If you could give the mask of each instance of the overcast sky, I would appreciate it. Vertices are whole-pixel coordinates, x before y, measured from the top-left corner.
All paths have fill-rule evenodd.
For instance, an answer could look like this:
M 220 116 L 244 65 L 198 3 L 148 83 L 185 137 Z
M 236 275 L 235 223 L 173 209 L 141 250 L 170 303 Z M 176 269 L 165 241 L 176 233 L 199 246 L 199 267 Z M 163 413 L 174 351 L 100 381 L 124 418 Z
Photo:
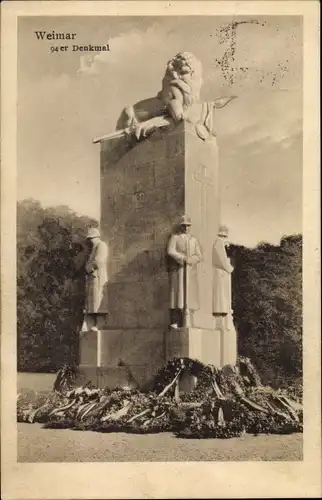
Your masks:
M 42 202 L 44 206 L 64 204 L 81 213 L 99 218 L 99 145 L 92 145 L 93 138 L 113 131 L 123 106 L 154 95 L 159 91 L 167 60 L 180 51 L 192 51 L 203 63 L 204 83 L 201 98 L 212 100 L 221 95 L 237 95 L 237 99 L 217 114 L 216 121 L 220 158 L 223 221 L 229 226 L 232 241 L 251 246 L 261 241 L 278 242 L 282 235 L 302 232 L 302 26 L 300 17 L 216 17 L 153 17 L 140 18 L 110 17 L 20 18 L 18 29 L 18 199 L 32 197 Z M 78 52 L 49 53 L 50 41 L 37 40 L 34 30 L 76 32 L 75 43 L 103 45 L 109 43 L 110 50 L 90 59 Z M 225 27 L 230 23 L 243 20 L 252 21 L 238 26 L 236 32 L 236 52 L 228 73 L 222 70 L 220 62 L 232 39 Z

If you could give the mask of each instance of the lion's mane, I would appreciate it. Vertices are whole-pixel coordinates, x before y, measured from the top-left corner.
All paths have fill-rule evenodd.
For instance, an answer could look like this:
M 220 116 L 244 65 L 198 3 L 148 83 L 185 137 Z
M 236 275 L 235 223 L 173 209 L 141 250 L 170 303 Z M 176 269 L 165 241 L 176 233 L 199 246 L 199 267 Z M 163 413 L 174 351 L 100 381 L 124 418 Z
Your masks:
M 157 97 L 162 100 L 166 106 L 170 101 L 176 98 L 178 94 L 177 89 L 181 92 L 183 101 L 182 103 L 184 107 L 186 107 L 200 100 L 200 92 L 202 84 L 202 66 L 200 62 L 192 53 L 186 52 L 179 53 L 167 63 L 166 70 L 162 83 L 162 88 Z

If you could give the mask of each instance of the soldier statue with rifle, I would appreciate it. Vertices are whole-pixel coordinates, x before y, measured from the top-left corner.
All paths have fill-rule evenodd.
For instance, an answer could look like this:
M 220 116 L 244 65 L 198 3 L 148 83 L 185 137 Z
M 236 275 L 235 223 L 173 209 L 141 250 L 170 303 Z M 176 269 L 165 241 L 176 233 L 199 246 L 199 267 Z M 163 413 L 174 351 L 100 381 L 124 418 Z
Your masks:
M 195 310 L 199 310 L 199 293 L 197 265 L 203 258 L 200 243 L 195 237 L 190 234 L 191 220 L 186 214 L 179 219 L 178 230 L 172 234 L 168 243 L 167 252 L 169 260 L 170 310 L 170 322 L 172 328 L 185 327 L 191 326 L 191 313 Z

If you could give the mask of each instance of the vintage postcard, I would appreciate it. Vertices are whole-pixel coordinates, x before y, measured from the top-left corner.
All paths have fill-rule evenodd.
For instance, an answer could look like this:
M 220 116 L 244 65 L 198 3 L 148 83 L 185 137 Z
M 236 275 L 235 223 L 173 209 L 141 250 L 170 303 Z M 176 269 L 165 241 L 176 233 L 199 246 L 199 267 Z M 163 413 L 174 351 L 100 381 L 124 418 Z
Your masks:
M 2 7 L 1 129 L 2 133 L 1 210 L 2 445 L 3 499 L 85 498 L 201 498 L 320 497 L 321 491 L 321 428 L 319 279 L 320 275 L 319 240 L 318 3 L 309 2 L 136 2 L 30 2 L 3 2 Z

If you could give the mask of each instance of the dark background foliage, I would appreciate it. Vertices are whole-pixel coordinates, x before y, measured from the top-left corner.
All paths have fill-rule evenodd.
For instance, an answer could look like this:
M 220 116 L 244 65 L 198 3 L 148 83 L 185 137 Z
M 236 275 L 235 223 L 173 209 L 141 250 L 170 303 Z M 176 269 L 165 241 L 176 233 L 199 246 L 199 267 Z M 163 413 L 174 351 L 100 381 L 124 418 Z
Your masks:
M 84 275 L 83 267 L 87 252 L 83 245 L 86 230 L 90 226 L 97 226 L 97 222 L 84 216 L 79 216 L 66 206 L 44 209 L 39 202 L 30 199 L 19 202 L 17 218 L 17 297 L 18 369 L 22 371 L 56 371 L 64 363 L 78 363 L 78 333 L 81 326 L 84 295 Z M 265 382 L 277 386 L 300 381 L 302 372 L 302 235 L 293 235 L 282 238 L 279 246 L 263 243 L 252 249 L 241 246 L 231 245 L 229 252 L 235 267 L 233 278 L 233 304 L 235 323 L 237 328 L 239 354 L 250 357 Z
M 302 375 L 302 235 L 293 235 L 283 237 L 277 246 L 266 243 L 261 243 L 255 248 L 251 249 L 240 246 L 231 245 L 230 252 L 235 268 L 233 279 L 233 305 L 235 322 L 238 334 L 238 343 L 239 355 L 249 356 L 258 369 L 264 382 L 268 382 L 274 386 L 286 385 L 291 382 L 296 383 L 301 381 Z
M 17 321 L 18 343 L 18 369 L 24 371 L 56 371 L 64 362 L 75 363 L 78 357 L 78 333 L 83 319 L 82 314 L 84 298 L 84 262 L 87 252 L 83 244 L 87 228 L 92 225 L 97 225 L 96 221 L 83 216 L 79 217 L 66 206 L 45 209 L 35 200 L 24 200 L 18 204 L 17 217 Z

